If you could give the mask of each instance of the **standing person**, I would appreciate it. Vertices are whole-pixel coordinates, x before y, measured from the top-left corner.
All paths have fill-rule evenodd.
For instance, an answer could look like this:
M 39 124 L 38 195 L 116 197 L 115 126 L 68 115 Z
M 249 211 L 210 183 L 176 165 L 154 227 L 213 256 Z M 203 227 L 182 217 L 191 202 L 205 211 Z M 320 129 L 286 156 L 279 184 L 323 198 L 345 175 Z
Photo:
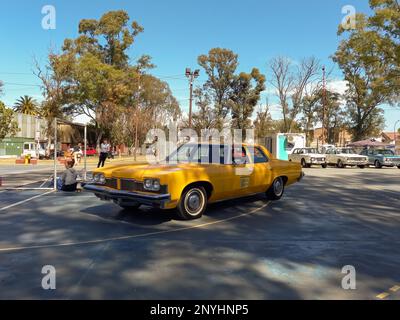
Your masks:
M 75 163 L 75 161 L 73 160 L 71 161 L 66 162 L 66 169 L 63 173 L 61 177 L 62 185 L 61 191 L 72 192 L 77 191 L 77 179 L 78 175 L 77 171 L 73 168 Z
M 78 146 L 75 147 L 74 150 L 73 154 L 75 163 L 78 165 L 80 165 L 82 157 L 83 157 L 82 144 L 80 143 L 79 142 Z
M 108 158 L 108 154 L 110 151 L 110 145 L 106 139 L 104 139 L 103 142 L 100 147 L 100 153 L 99 160 L 97 168 L 104 167 L 106 159 Z

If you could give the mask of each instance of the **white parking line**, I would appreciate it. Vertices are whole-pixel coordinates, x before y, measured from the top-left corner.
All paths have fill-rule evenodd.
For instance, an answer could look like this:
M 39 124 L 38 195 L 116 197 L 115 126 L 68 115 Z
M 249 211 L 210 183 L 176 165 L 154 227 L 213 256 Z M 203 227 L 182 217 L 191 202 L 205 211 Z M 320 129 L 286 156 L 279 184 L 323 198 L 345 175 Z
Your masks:
M 0 208 L 0 212 L 1 212 L 14 207 L 25 203 L 38 198 L 49 194 L 54 192 L 56 191 L 52 190 L 48 192 L 46 192 L 44 193 L 24 200 L 7 206 L 2 208 Z

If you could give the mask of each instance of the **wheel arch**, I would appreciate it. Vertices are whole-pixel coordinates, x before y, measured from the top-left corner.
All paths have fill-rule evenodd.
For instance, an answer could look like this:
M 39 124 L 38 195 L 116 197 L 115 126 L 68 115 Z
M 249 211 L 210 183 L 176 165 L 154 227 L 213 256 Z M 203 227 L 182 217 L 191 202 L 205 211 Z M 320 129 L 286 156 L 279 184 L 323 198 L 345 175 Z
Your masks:
M 181 196 L 182 196 L 184 192 L 188 190 L 189 188 L 196 187 L 196 186 L 199 187 L 200 186 L 204 188 L 207 194 L 208 201 L 210 199 L 214 191 L 214 187 L 211 182 L 207 181 L 196 181 L 189 184 L 182 189 Z

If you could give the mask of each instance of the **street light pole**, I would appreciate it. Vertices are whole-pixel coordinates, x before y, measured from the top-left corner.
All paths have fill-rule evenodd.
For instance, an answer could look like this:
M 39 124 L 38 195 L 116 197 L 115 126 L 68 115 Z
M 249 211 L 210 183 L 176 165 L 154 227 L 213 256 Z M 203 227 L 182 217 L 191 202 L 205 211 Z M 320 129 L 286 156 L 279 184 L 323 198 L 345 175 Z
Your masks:
M 192 128 L 192 114 L 193 96 L 193 87 L 194 79 L 199 77 L 200 73 L 200 70 L 195 70 L 193 73 L 190 68 L 186 68 L 186 72 L 185 73 L 186 77 L 188 77 L 189 81 L 190 96 L 189 101 L 189 128 Z
M 326 76 L 325 72 L 326 70 L 324 65 L 322 69 L 323 73 L 323 95 L 322 100 L 323 106 L 322 125 L 322 144 L 326 143 L 325 140 L 325 123 L 326 105 Z
M 397 151 L 396 148 L 397 140 L 397 136 L 396 127 L 399 122 L 400 124 L 400 120 L 397 120 L 394 125 L 394 140 L 395 148 L 395 152 Z

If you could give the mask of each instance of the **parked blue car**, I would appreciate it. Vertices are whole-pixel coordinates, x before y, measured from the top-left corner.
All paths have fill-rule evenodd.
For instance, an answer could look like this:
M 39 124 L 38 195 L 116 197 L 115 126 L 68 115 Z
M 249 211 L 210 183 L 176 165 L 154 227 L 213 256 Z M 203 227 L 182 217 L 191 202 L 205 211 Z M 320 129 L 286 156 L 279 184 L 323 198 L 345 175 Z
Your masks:
M 374 165 L 376 168 L 389 167 L 393 167 L 397 166 L 400 170 L 400 156 L 395 155 L 393 151 L 385 149 L 381 149 L 373 150 L 375 149 L 371 149 L 369 150 L 365 150 L 360 153 L 362 155 L 368 156 L 369 162 L 370 165 Z

